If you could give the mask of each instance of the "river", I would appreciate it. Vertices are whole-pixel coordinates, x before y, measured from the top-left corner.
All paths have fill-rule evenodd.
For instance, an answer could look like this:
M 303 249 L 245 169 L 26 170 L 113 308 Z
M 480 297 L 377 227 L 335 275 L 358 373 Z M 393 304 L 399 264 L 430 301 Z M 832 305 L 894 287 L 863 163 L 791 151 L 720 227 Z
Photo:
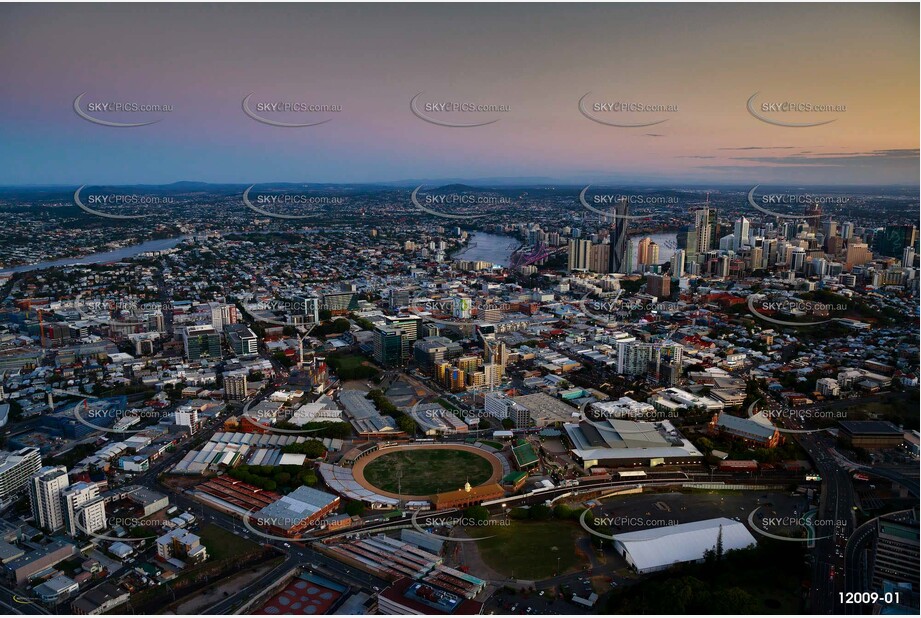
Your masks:
M 178 237 L 152 240 L 106 252 L 96 253 L 81 257 L 61 259 L 22 265 L 2 270 L 0 274 L 18 273 L 57 267 L 115 262 L 151 251 L 160 251 L 173 248 L 188 237 Z
M 521 244 L 517 239 L 509 236 L 492 234 L 481 232 L 472 232 L 465 248 L 452 257 L 456 260 L 479 261 L 492 263 L 504 267 L 508 267 L 513 253 Z

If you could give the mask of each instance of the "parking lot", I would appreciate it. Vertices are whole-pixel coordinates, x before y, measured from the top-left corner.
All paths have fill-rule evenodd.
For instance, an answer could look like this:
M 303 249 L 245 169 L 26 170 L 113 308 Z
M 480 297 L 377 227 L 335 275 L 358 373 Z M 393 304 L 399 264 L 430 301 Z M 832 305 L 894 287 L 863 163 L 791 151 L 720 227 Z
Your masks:
M 697 491 L 692 493 L 651 493 L 636 495 L 622 496 L 604 501 L 601 507 L 593 510 L 595 517 L 604 517 L 608 527 L 615 533 L 691 522 L 720 517 L 727 517 L 747 524 L 748 515 L 755 508 L 761 506 L 758 515 L 774 517 L 792 517 L 803 514 L 808 508 L 807 498 L 802 495 L 791 496 L 789 492 L 770 491 L 720 492 Z

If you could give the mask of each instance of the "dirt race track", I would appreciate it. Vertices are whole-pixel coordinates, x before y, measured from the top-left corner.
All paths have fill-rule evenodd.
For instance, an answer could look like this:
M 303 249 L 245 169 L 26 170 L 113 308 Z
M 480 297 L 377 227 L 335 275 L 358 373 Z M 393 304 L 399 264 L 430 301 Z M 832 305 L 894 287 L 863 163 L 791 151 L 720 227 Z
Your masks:
M 384 496 L 406 500 L 429 500 L 432 494 L 420 495 L 398 494 L 386 491 L 372 484 L 365 478 L 364 469 L 373 461 L 385 455 L 403 451 L 440 450 L 466 451 L 477 455 L 487 460 L 492 465 L 492 475 L 481 484 L 488 484 L 499 483 L 503 476 L 503 468 L 502 463 L 496 455 L 475 447 L 467 445 L 447 445 L 427 444 L 418 446 L 406 445 L 381 449 L 360 459 L 353 465 L 352 470 L 355 481 L 365 488 Z

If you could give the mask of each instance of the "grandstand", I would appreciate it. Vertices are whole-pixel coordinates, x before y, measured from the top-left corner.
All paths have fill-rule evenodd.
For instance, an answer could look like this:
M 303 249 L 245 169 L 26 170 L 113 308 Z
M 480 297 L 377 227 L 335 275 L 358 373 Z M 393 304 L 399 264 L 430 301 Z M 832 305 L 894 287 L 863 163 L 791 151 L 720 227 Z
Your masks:
M 319 471 L 326 485 L 334 492 L 349 499 L 360 501 L 376 509 L 397 507 L 400 502 L 398 498 L 383 495 L 356 481 L 351 468 L 342 467 L 326 463 L 319 463 Z
M 459 508 L 463 508 L 480 504 L 485 501 L 501 498 L 505 496 L 505 491 L 501 486 L 496 483 L 491 483 L 475 487 L 471 487 L 468 483 L 461 489 L 436 494 L 433 498 L 434 506 L 436 510 Z
M 517 444 L 512 450 L 516 465 L 519 470 L 525 470 L 538 464 L 539 459 L 537 454 L 529 443 L 525 440 L 519 440 Z

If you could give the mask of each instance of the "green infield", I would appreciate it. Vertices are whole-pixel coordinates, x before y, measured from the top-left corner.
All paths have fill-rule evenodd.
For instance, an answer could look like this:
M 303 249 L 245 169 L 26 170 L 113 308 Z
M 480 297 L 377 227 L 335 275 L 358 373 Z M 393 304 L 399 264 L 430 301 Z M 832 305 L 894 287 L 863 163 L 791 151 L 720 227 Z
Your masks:
M 507 526 L 497 525 L 465 528 L 470 537 L 491 537 L 475 542 L 481 558 L 492 569 L 508 577 L 530 580 L 540 580 L 555 576 L 559 564 L 560 573 L 567 572 L 582 564 L 576 548 L 576 542 L 582 532 L 577 523 L 566 521 L 513 521 Z
M 456 490 L 462 487 L 468 481 L 473 487 L 483 483 L 491 477 L 493 471 L 491 462 L 484 457 L 470 451 L 446 449 L 415 449 L 387 453 L 370 462 L 363 470 L 364 477 L 368 483 L 387 492 L 421 496 Z

